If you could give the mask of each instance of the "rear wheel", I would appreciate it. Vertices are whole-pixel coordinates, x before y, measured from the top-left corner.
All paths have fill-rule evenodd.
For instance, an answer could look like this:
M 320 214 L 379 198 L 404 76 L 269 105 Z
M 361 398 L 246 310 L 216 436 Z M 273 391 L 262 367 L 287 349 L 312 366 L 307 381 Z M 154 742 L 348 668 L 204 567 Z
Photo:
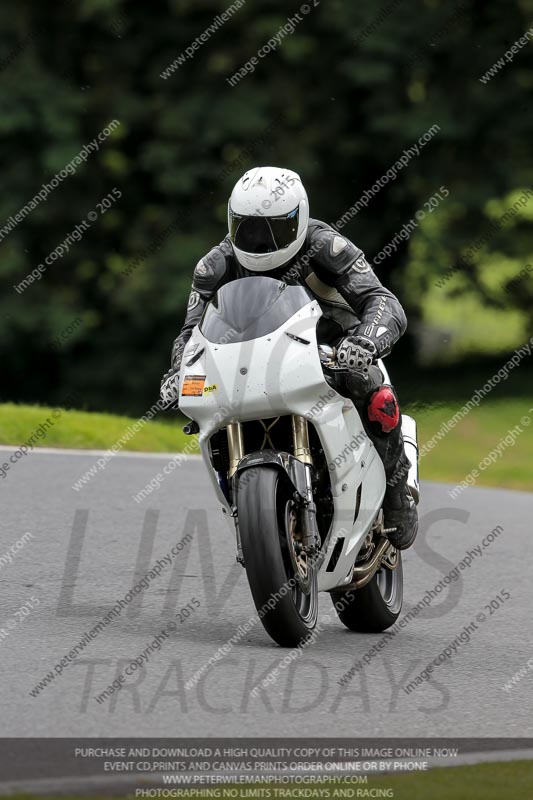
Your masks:
M 310 562 L 301 546 L 297 509 L 292 497 L 293 490 L 289 481 L 280 470 L 269 466 L 251 467 L 241 473 L 237 480 L 237 499 L 239 530 L 245 567 L 255 606 L 265 629 L 272 639 L 282 646 L 289 647 L 300 645 L 308 639 L 316 625 L 318 613 L 318 594 L 316 569 Z
M 392 626 L 396 621 L 401 611 L 403 599 L 403 575 L 401 553 L 397 552 L 398 563 L 394 570 L 384 567 L 380 568 L 369 583 L 360 589 L 351 592 L 352 596 L 351 601 L 346 594 L 338 593 L 331 593 L 340 620 L 350 630 L 358 632 L 381 632 Z

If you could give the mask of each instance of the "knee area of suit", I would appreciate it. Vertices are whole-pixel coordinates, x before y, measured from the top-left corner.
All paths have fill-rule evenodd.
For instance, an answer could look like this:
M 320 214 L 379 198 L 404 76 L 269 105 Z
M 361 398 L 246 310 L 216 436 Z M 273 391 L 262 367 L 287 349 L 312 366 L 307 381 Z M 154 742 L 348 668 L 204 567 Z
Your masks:
M 382 433 L 386 434 L 390 433 L 396 429 L 400 422 L 400 413 L 399 404 L 395 393 L 392 387 L 388 385 L 383 385 L 378 390 L 373 393 L 369 399 L 367 409 L 368 418 Z

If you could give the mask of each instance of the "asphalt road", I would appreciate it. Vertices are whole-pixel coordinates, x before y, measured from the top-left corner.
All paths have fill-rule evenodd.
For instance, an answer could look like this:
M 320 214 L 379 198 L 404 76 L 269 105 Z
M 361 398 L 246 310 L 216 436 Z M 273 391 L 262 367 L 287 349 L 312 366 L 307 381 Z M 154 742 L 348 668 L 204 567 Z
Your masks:
M 388 637 L 348 633 L 336 618 L 329 595 L 321 595 L 320 616 L 324 629 L 317 641 L 281 670 L 274 684 L 253 698 L 249 691 L 288 654 L 273 644 L 258 623 L 189 691 L 184 685 L 254 612 L 244 570 L 234 562 L 234 542 L 210 491 L 202 461 L 191 457 L 141 504 L 132 499 L 166 463 L 166 457 L 118 455 L 78 493 L 70 486 L 97 461 L 97 454 L 40 452 L 23 457 L 0 482 L 0 637 L 2 669 L 0 731 L 2 736 L 471 736 L 527 737 L 533 735 L 531 708 L 532 668 L 508 691 L 501 687 L 532 657 L 531 551 L 533 494 L 473 488 L 451 501 L 445 485 L 423 483 L 421 532 L 415 547 L 404 556 L 405 614 L 497 526 L 502 529 L 463 572 L 434 597 L 430 605 L 381 647 L 344 687 L 337 682 L 370 648 Z M 133 585 L 180 540 L 181 553 L 104 629 L 35 697 L 29 693 Z M 476 618 L 476 630 L 417 688 L 407 694 L 403 689 Z M 109 698 L 100 703 L 95 699 L 153 642 L 157 633 L 163 637 L 161 648 Z M 26 532 L 32 534 L 7 564 L 1 558 Z M 190 615 L 174 616 L 189 603 Z

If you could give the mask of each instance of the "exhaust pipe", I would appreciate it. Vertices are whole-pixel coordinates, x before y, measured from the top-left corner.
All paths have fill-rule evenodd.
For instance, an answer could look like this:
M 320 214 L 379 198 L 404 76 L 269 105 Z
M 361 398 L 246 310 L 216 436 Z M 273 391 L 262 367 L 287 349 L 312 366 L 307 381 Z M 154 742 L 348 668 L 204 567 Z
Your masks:
M 370 558 L 363 564 L 354 566 L 350 583 L 341 587 L 337 590 L 332 590 L 332 594 L 336 591 L 342 594 L 348 591 L 360 589 L 366 585 L 372 579 L 384 560 L 391 556 L 396 552 L 393 546 L 388 539 L 381 536 Z M 397 559 L 393 562 L 387 564 L 388 569 L 395 569 L 397 565 Z

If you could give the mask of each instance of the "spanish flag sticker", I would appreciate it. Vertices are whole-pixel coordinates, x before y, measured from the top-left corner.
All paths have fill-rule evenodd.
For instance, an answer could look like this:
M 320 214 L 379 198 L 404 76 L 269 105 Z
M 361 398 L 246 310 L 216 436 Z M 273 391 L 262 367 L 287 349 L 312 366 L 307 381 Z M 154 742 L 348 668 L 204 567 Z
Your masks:
M 205 375 L 185 375 L 181 392 L 182 396 L 203 396 L 203 393 L 206 377 Z

